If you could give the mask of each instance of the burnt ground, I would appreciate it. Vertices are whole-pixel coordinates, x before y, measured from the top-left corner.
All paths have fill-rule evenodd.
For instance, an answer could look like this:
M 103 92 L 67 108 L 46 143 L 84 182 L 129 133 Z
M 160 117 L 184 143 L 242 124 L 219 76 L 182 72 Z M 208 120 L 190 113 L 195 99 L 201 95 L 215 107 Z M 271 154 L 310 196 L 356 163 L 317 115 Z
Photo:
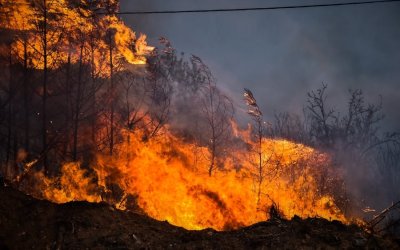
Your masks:
M 258 223 L 254 225 L 234 231 L 220 232 L 210 229 L 198 231 L 190 231 L 171 225 L 166 222 L 160 222 L 140 214 L 116 210 L 112 206 L 105 204 L 93 204 L 86 202 L 73 202 L 61 205 L 54 204 L 50 202 L 35 199 L 12 188 L 0 186 L 0 249 L 154 249 L 258 249 L 373 249 L 399 249 L 400 245 L 393 240 L 368 234 L 356 226 L 346 226 L 336 221 L 331 222 L 323 219 L 312 218 L 304 220 L 295 217 L 291 220 L 275 219 Z

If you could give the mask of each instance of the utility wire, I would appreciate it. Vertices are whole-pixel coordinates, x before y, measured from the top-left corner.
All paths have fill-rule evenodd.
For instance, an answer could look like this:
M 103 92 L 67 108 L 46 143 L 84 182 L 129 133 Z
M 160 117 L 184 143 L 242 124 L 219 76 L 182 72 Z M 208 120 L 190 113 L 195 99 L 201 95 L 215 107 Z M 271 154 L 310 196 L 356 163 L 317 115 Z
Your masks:
M 176 10 L 154 11 L 128 11 L 112 13 L 99 13 L 97 14 L 110 15 L 133 15 L 154 14 L 170 14 L 193 13 L 198 13 L 221 12 L 228 12 L 251 11 L 273 10 L 288 9 L 312 8 L 321 7 L 325 7 L 342 6 L 355 5 L 372 4 L 383 3 L 396 2 L 400 2 L 400 0 L 373 0 L 371 1 L 362 1 L 354 2 L 336 3 L 318 4 L 302 5 L 280 6 L 263 7 L 243 8 L 237 8 L 205 9 L 183 10 Z

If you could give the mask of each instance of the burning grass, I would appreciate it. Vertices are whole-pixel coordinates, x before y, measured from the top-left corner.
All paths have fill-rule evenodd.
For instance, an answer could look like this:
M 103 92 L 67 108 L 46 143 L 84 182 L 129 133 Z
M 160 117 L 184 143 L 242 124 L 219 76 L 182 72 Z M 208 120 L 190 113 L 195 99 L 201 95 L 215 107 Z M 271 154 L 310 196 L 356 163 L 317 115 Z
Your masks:
M 63 0 L 42 5 L 25 0 L 19 0 L 15 3 L 3 0 L 1 4 L 12 19 L 0 18 L 2 28 L 20 34 L 8 47 L 10 66 L 13 58 L 24 58 L 24 89 L 28 94 L 27 79 L 28 68 L 46 72 L 42 86 L 36 89 L 42 101 L 37 102 L 43 110 L 41 130 L 43 134 L 42 151 L 45 159 L 39 159 L 24 165 L 24 169 L 14 177 L 21 189 L 37 197 L 59 203 L 72 201 L 107 202 L 121 209 L 138 208 L 150 217 L 189 229 L 213 228 L 217 230 L 228 230 L 246 226 L 268 219 L 268 210 L 275 206 L 285 218 L 291 218 L 295 215 L 305 218 L 318 216 L 331 220 L 347 221 L 341 209 L 342 180 L 332 165 L 328 155 L 307 146 L 281 139 L 264 139 L 259 118 L 259 139 L 256 144 L 252 138 L 250 130 L 241 130 L 228 123 L 233 114 L 233 105 L 226 96 L 219 91 L 207 66 L 198 57 L 192 56 L 191 65 L 180 62 L 185 76 L 190 78 L 181 78 L 172 75 L 174 65 L 180 64 L 168 42 L 164 41 L 167 51 L 157 54 L 153 47 L 147 46 L 145 35 L 138 36 L 114 15 L 96 15 L 97 2 L 83 1 L 76 6 L 70 1 Z M 173 109 L 186 111 L 188 101 L 172 103 L 172 97 L 181 96 L 180 91 L 172 94 L 177 78 L 185 87 L 184 95 L 195 106 L 203 106 L 193 118 L 201 129 L 188 131 L 199 133 L 203 137 L 190 140 L 172 133 L 167 122 Z M 79 151 L 86 152 L 89 143 L 95 157 L 89 161 L 71 161 L 52 168 L 60 171 L 54 178 L 36 170 L 32 165 L 42 163 L 47 172 L 47 158 L 57 157 L 53 152 L 71 153 L 69 160 L 90 158 Z M 67 102 L 63 119 L 53 122 L 59 126 L 49 127 L 53 123 L 48 112 L 47 97 L 52 97 L 51 104 Z M 122 76 L 130 64 L 147 64 L 147 73 L 140 85 L 136 74 Z M 55 86 L 47 87 L 59 81 L 47 82 L 47 69 L 61 75 L 65 68 L 65 83 L 61 83 L 60 90 L 66 95 L 61 98 Z M 48 140 L 65 140 L 60 148 L 50 148 Z M 27 113 L 25 121 L 29 121 L 29 98 L 24 95 L 24 108 Z M 75 65 L 77 77 L 73 78 L 71 65 Z M 222 135 L 233 138 L 230 146 Z M 10 139 L 15 126 L 9 123 Z M 23 160 L 15 159 L 15 165 L 22 164 Z M 186 85 L 192 81 L 192 93 Z M 27 142 L 33 138 L 26 132 Z M 13 102 L 9 107 L 11 120 Z M 151 61 L 146 57 L 155 52 Z M 106 88 L 102 81 L 109 80 Z M 122 104 L 122 91 L 126 102 Z M 6 170 L 11 165 L 7 159 Z M 118 0 L 111 3 L 118 7 Z M 60 99 L 54 102 L 58 94 Z
M 105 200 L 121 209 L 130 209 L 132 206 L 130 197 L 135 197 L 134 202 L 150 217 L 160 220 L 166 220 L 172 224 L 189 229 L 213 228 L 217 230 L 228 230 L 250 225 L 268 219 L 268 211 L 271 206 L 276 206 L 285 218 L 291 218 L 295 215 L 305 218 L 310 217 L 320 217 L 332 220 L 347 221 L 335 201 L 333 188 L 337 186 L 338 177 L 333 176 L 334 171 L 331 165 L 328 155 L 303 145 L 280 139 L 263 139 L 263 156 L 265 164 L 260 203 L 258 199 L 256 189 L 257 170 L 254 166 L 254 158 L 248 150 L 250 141 L 238 134 L 238 138 L 246 147 L 239 147 L 226 158 L 219 160 L 219 169 L 212 177 L 208 175 L 208 149 L 186 142 L 165 130 L 162 135 L 143 141 L 142 134 L 125 131 L 121 134 L 126 138 L 118 147 L 114 156 L 98 154 L 95 161 L 88 167 L 82 168 L 79 163 L 65 163 L 58 177 L 49 179 L 40 172 L 28 174 L 33 177 L 26 181 L 35 185 L 21 184 L 30 187 L 29 192 L 35 196 L 59 203 L 80 200 L 95 202 Z M 121 191 L 116 196 L 115 190 Z

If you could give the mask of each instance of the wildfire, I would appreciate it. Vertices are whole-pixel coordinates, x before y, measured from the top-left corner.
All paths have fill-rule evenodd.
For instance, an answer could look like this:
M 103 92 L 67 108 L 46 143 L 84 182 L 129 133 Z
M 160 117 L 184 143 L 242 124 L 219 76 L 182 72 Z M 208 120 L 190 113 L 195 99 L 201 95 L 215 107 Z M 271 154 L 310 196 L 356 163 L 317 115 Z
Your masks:
M 303 218 L 317 216 L 346 222 L 346 218 L 335 203 L 334 195 L 330 192 L 334 174 L 328 155 L 306 146 L 281 139 L 263 139 L 261 143 L 262 169 L 257 169 L 256 156 L 252 150 L 254 143 L 251 139 L 250 129 L 242 130 L 232 123 L 234 139 L 238 142 L 226 156 L 216 160 L 217 169 L 210 177 L 208 172 L 210 155 L 209 149 L 179 137 L 171 132 L 166 125 L 160 135 L 145 139 L 142 132 L 119 129 L 118 136 L 124 139 L 116 145 L 113 155 L 98 153 L 95 161 L 89 166 L 74 162 L 67 162 L 62 166 L 59 177 L 49 177 L 31 167 L 38 161 L 26 164 L 22 175 L 16 178 L 21 184 L 21 188 L 36 196 L 58 203 L 80 200 L 92 202 L 107 201 L 122 209 L 129 209 L 132 205 L 132 196 L 135 204 L 148 215 L 159 220 L 166 220 L 172 224 L 189 229 L 201 229 L 210 227 L 219 230 L 233 229 L 268 219 L 268 209 L 273 205 L 287 218 L 297 215 Z M 146 57 L 154 48 L 147 45 L 145 34 L 138 36 L 114 15 L 93 15 L 95 11 L 90 8 L 91 1 L 82 1 L 76 6 L 71 6 L 73 1 L 49 1 L 47 7 L 28 0 L 9 1 L 0 0 L 0 4 L 7 15 L 0 16 L 0 26 L 6 28 L 18 38 L 9 44 L 14 57 L 29 59 L 29 68 L 44 69 L 44 50 L 47 49 L 47 62 L 49 68 L 56 69 L 68 63 L 73 64 L 82 61 L 93 66 L 93 74 L 108 77 L 112 64 L 107 61 L 116 62 L 116 68 L 123 68 L 124 64 L 146 64 Z M 43 27 L 45 21 L 49 28 L 47 32 Z M 44 19 L 44 13 L 48 14 L 48 20 Z M 103 131 L 97 131 L 99 136 Z
M 119 19 L 113 15 L 95 15 L 91 8 L 98 7 L 89 1 L 82 1 L 75 6 L 67 0 L 53 1 L 47 1 L 45 9 L 43 2 L 38 1 L 22 0 L 13 1 L 1 0 L 2 14 L 0 18 L 0 26 L 8 29 L 10 35 L 17 39 L 11 44 L 12 50 L 16 58 L 29 57 L 29 68 L 44 69 L 44 44 L 46 44 L 47 56 L 47 67 L 55 69 L 66 63 L 75 63 L 81 60 L 90 63 L 94 66 L 94 70 L 97 75 L 103 75 L 108 71 L 109 49 L 115 50 L 112 55 L 114 63 L 124 61 L 130 64 L 146 64 L 145 56 L 155 48 L 147 46 L 146 36 L 142 34 L 138 36 Z M 47 32 L 44 34 L 44 15 L 45 11 L 47 16 L 46 21 Z M 43 42 L 46 37 L 46 43 Z
M 239 148 L 234 154 L 236 159 L 228 158 L 219 166 L 220 170 L 210 178 L 208 174 L 207 149 L 188 143 L 166 131 L 162 136 L 143 142 L 141 134 L 124 131 L 125 141 L 118 146 L 117 154 L 112 157 L 100 153 L 97 157 L 97 162 L 90 167 L 95 170 L 96 174 L 89 175 L 75 163 L 67 163 L 62 169 L 62 174 L 59 180 L 49 179 L 39 173 L 35 178 L 39 186 L 34 189 L 42 191 L 41 196 L 58 203 L 62 203 L 75 200 L 100 201 L 110 189 L 110 185 L 118 185 L 125 194 L 113 203 L 123 209 L 128 206 L 126 196 L 136 197 L 137 205 L 148 215 L 159 220 L 166 220 L 172 224 L 189 229 L 202 229 L 210 227 L 219 230 L 233 229 L 268 219 L 268 209 L 274 204 L 282 212 L 284 217 L 290 218 L 296 215 L 304 218 L 317 216 L 346 222 L 345 218 L 336 205 L 331 195 L 320 193 L 318 179 L 322 173 L 330 168 L 328 156 L 309 147 L 284 140 L 264 139 L 263 146 L 266 169 L 265 181 L 262 186 L 262 200 L 258 205 L 257 198 L 254 165 L 248 151 Z

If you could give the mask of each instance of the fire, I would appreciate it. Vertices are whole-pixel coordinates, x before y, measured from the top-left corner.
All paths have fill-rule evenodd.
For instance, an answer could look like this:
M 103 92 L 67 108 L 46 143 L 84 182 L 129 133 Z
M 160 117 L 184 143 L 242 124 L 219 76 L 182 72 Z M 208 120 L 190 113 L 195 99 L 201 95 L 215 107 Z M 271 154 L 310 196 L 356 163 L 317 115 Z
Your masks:
M 346 222 L 346 219 L 336 204 L 331 187 L 336 177 L 328 155 L 306 146 L 281 139 L 263 139 L 261 145 L 263 169 L 257 169 L 257 157 L 253 150 L 255 144 L 251 138 L 251 127 L 247 130 L 241 130 L 233 122 L 232 126 L 235 143 L 228 151 L 226 157 L 216 160 L 217 170 L 209 177 L 210 152 L 208 148 L 176 135 L 166 125 L 158 136 L 147 138 L 140 130 L 130 131 L 118 127 L 118 138 L 124 138 L 116 144 L 112 156 L 99 152 L 92 163 L 66 162 L 57 177 L 49 177 L 31 167 L 39 160 L 26 164 L 21 176 L 16 178 L 24 190 L 38 197 L 58 203 L 80 200 L 92 202 L 106 201 L 122 209 L 129 209 L 132 205 L 128 197 L 133 197 L 136 205 L 148 215 L 159 220 L 166 220 L 172 224 L 189 229 L 202 229 L 210 227 L 219 230 L 234 229 L 268 219 L 268 209 L 274 205 L 287 219 L 297 215 L 303 218 L 317 216 Z M 80 61 L 91 65 L 96 76 L 110 77 L 111 65 L 118 71 L 130 64 L 146 64 L 146 56 L 153 51 L 153 47 L 148 46 L 145 35 L 138 36 L 114 15 L 93 15 L 95 11 L 90 1 L 79 1 L 81 5 L 73 6 L 72 0 L 48 1 L 48 26 L 52 28 L 43 33 L 44 12 L 43 6 L 28 0 L 9 1 L 0 0 L 1 5 L 7 15 L 0 18 L 0 25 L 10 31 L 16 38 L 10 44 L 11 51 L 15 57 L 29 59 L 29 68 L 44 69 L 44 47 L 48 49 L 48 68 L 57 69 L 68 63 L 74 64 Z M 97 137 L 106 137 L 108 133 L 98 130 Z M 42 42 L 47 39 L 46 47 Z
M 82 1 L 75 6 L 67 0 L 47 1 L 47 32 L 46 36 L 47 42 L 46 46 L 48 51 L 47 61 L 47 67 L 55 69 L 66 63 L 76 63 L 82 58 L 84 62 L 92 62 L 96 75 L 103 75 L 107 72 L 110 47 L 115 50 L 112 55 L 114 63 L 124 61 L 130 64 L 146 64 L 146 57 L 154 48 L 147 45 L 145 34 L 138 36 L 119 19 L 113 15 L 96 15 L 91 9 L 95 7 L 91 1 Z M 11 45 L 15 57 L 20 58 L 29 57 L 30 67 L 38 69 L 44 69 L 44 61 L 43 57 L 44 45 L 43 40 L 44 6 L 42 2 L 39 3 L 27 0 L 21 0 L 13 1 L 1 0 L 0 5 L 4 11 L 0 18 L 0 26 L 9 30 L 17 38 Z
M 144 142 L 141 132 L 122 131 L 126 140 L 118 146 L 117 154 L 111 157 L 100 153 L 91 167 L 96 172 L 95 176 L 90 176 L 75 163 L 69 163 L 63 166 L 60 180 L 51 180 L 40 174 L 35 177 L 40 186 L 35 190 L 42 190 L 42 197 L 60 203 L 76 200 L 100 201 L 109 190 L 110 184 L 119 186 L 125 194 L 120 199 L 114 202 L 120 209 L 126 209 L 128 194 L 136 198 L 137 205 L 148 215 L 159 220 L 166 220 L 172 224 L 191 229 L 213 228 L 217 230 L 225 230 L 246 226 L 269 218 L 268 210 L 274 203 L 287 219 L 297 215 L 304 218 L 317 216 L 346 222 L 344 215 L 335 204 L 332 195 L 320 193 L 318 180 L 320 173 L 329 168 L 329 157 L 307 146 L 280 139 L 264 139 L 263 144 L 264 157 L 267 163 L 265 180 L 261 187 L 262 193 L 260 205 L 257 201 L 257 197 L 254 165 L 247 149 L 238 149 L 234 154 L 236 159 L 228 158 L 219 166 L 219 170 L 211 178 L 208 174 L 207 149 L 185 141 L 166 131 L 160 136 Z
M 72 162 L 63 165 L 61 172 L 61 176 L 59 179 L 46 177 L 42 172 L 37 172 L 33 175 L 35 179 L 40 180 L 34 188 L 33 193 L 36 190 L 42 190 L 42 198 L 52 201 L 56 203 L 65 203 L 70 201 L 83 200 L 91 202 L 100 202 L 101 198 L 98 194 L 98 188 L 96 184 L 92 179 L 87 177 L 87 172 L 81 168 L 80 169 L 80 164 Z

